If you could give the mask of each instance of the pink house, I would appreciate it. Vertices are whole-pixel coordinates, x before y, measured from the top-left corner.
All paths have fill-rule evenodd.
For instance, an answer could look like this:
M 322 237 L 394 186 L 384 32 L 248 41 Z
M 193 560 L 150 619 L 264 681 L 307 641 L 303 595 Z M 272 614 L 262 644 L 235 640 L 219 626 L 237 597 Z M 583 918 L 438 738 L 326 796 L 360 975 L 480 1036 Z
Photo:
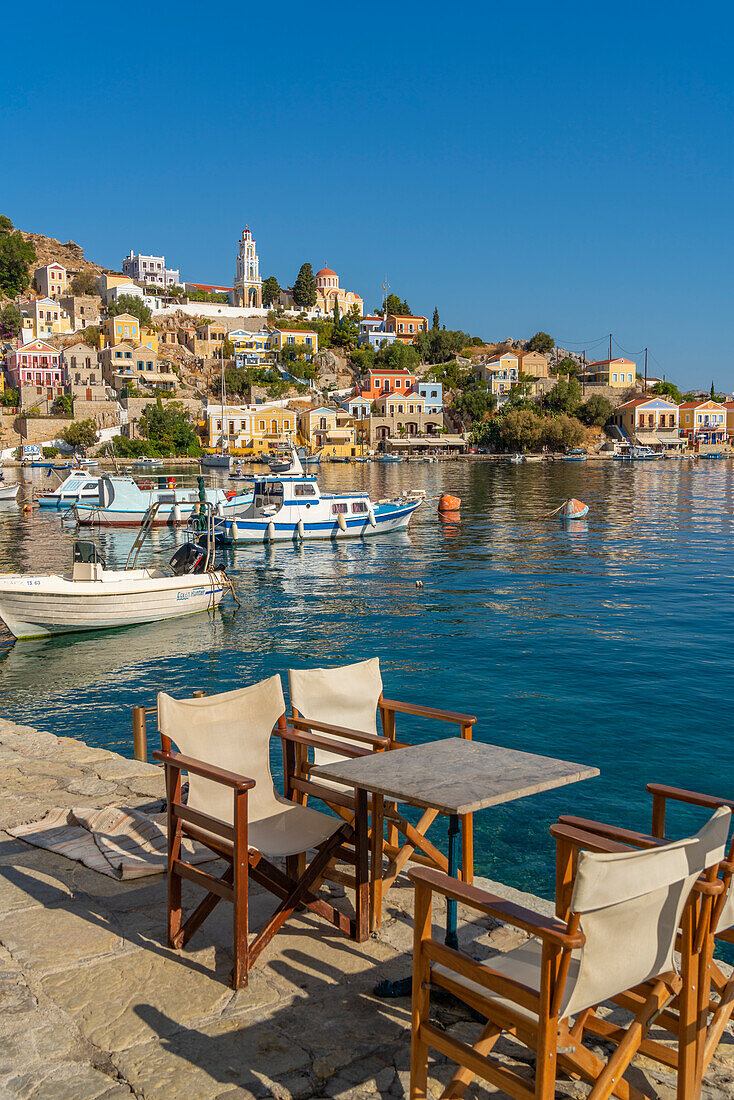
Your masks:
M 66 373 L 59 350 L 40 340 L 35 340 L 9 352 L 6 358 L 6 367 L 10 385 L 14 387 L 27 386 L 35 386 L 39 389 L 50 389 L 62 391 L 66 380 Z

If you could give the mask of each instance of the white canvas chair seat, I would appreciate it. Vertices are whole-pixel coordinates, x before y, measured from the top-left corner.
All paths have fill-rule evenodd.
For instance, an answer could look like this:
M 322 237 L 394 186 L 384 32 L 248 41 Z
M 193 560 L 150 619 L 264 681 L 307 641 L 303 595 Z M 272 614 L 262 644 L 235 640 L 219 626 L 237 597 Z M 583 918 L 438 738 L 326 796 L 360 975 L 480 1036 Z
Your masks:
M 312 809 L 282 800 L 284 804 L 279 811 L 275 811 L 268 817 L 248 825 L 248 846 L 271 858 L 288 857 L 313 850 L 333 834 L 339 823 L 333 817 Z M 196 833 L 215 839 L 218 847 L 232 848 L 232 843 L 221 837 L 217 837 L 200 828 Z
M 515 981 L 540 994 L 541 978 L 542 944 L 537 939 L 532 939 L 513 950 L 487 960 L 479 967 Z M 484 986 L 440 964 L 434 964 L 431 969 L 431 977 L 440 984 L 442 978 L 465 989 L 469 992 L 487 1002 L 501 1006 L 537 1024 L 538 1016 L 530 1009 L 489 990 Z M 578 978 L 579 970 L 579 962 L 578 953 L 573 953 L 566 982 L 566 989 L 571 992 Z

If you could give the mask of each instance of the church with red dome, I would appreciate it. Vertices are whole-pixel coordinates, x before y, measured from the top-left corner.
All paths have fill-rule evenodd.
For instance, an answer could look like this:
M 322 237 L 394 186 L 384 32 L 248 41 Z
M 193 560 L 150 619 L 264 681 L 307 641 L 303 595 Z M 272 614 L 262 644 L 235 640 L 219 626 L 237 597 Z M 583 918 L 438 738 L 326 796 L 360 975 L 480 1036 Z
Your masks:
M 341 316 L 350 311 L 353 306 L 357 306 L 360 316 L 363 316 L 363 299 L 357 293 L 340 288 L 338 275 L 329 266 L 325 266 L 315 274 L 316 290 L 316 303 L 314 309 L 325 314 L 333 314 L 335 300 L 338 304 Z

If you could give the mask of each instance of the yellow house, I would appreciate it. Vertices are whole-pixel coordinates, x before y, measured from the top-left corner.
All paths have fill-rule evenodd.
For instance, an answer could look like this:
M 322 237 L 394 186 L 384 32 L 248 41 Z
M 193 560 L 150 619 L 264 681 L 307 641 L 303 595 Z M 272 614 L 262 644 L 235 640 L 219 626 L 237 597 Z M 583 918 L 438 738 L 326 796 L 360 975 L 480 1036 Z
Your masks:
M 159 346 L 159 336 L 156 331 L 145 326 L 141 326 L 140 343 L 152 351 L 156 355 L 158 354 Z
M 19 306 L 22 319 L 22 339 L 24 343 L 37 339 L 45 339 L 50 336 L 64 334 L 72 331 L 71 321 L 67 313 L 58 303 L 49 297 L 24 301 Z
M 648 398 L 635 398 L 618 406 L 614 411 L 613 420 L 630 442 L 650 446 L 658 449 L 660 445 L 680 447 L 686 442 L 679 434 L 680 423 L 678 406 L 672 401 L 662 396 L 652 396 Z
M 280 353 L 284 346 L 293 346 L 300 345 L 306 347 L 306 357 L 309 358 L 318 352 L 318 335 L 314 330 L 275 329 L 271 332 L 270 341 L 273 350 Z
M 100 335 L 100 347 L 111 346 L 118 344 L 124 341 L 136 344 L 141 344 L 140 322 L 135 316 L 128 314 L 120 314 L 105 321 L 101 328 Z
M 589 384 L 601 385 L 616 388 L 627 388 L 635 385 L 636 373 L 636 363 L 625 358 L 618 358 L 601 361 L 597 361 L 586 364 Z
M 297 416 L 294 410 L 271 405 L 223 406 L 214 405 L 207 408 L 207 446 L 213 450 L 219 449 L 220 445 L 231 454 L 249 454 L 274 451 L 295 435 L 297 428 Z
M 194 341 L 194 354 L 203 358 L 208 358 L 221 355 L 223 344 L 227 337 L 227 328 L 219 322 L 203 322 L 197 326 Z
M 357 423 L 354 417 L 342 411 L 320 406 L 302 411 L 299 415 L 299 436 L 312 453 L 322 451 L 327 457 L 350 457 L 359 453 L 357 442 Z
M 104 273 L 99 275 L 97 282 L 99 293 L 105 298 L 108 291 L 117 286 L 128 284 L 132 281 L 129 276 L 112 274 L 108 273 Z

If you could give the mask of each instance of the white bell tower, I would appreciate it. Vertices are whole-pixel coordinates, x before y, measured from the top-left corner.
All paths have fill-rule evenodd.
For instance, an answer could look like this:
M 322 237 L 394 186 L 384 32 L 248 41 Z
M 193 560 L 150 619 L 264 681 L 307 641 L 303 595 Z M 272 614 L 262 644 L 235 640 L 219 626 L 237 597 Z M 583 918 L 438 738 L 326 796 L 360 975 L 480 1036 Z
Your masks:
M 259 259 L 250 228 L 246 225 L 238 244 L 238 250 L 235 279 L 233 289 L 235 306 L 262 308 L 262 280 L 259 273 Z

